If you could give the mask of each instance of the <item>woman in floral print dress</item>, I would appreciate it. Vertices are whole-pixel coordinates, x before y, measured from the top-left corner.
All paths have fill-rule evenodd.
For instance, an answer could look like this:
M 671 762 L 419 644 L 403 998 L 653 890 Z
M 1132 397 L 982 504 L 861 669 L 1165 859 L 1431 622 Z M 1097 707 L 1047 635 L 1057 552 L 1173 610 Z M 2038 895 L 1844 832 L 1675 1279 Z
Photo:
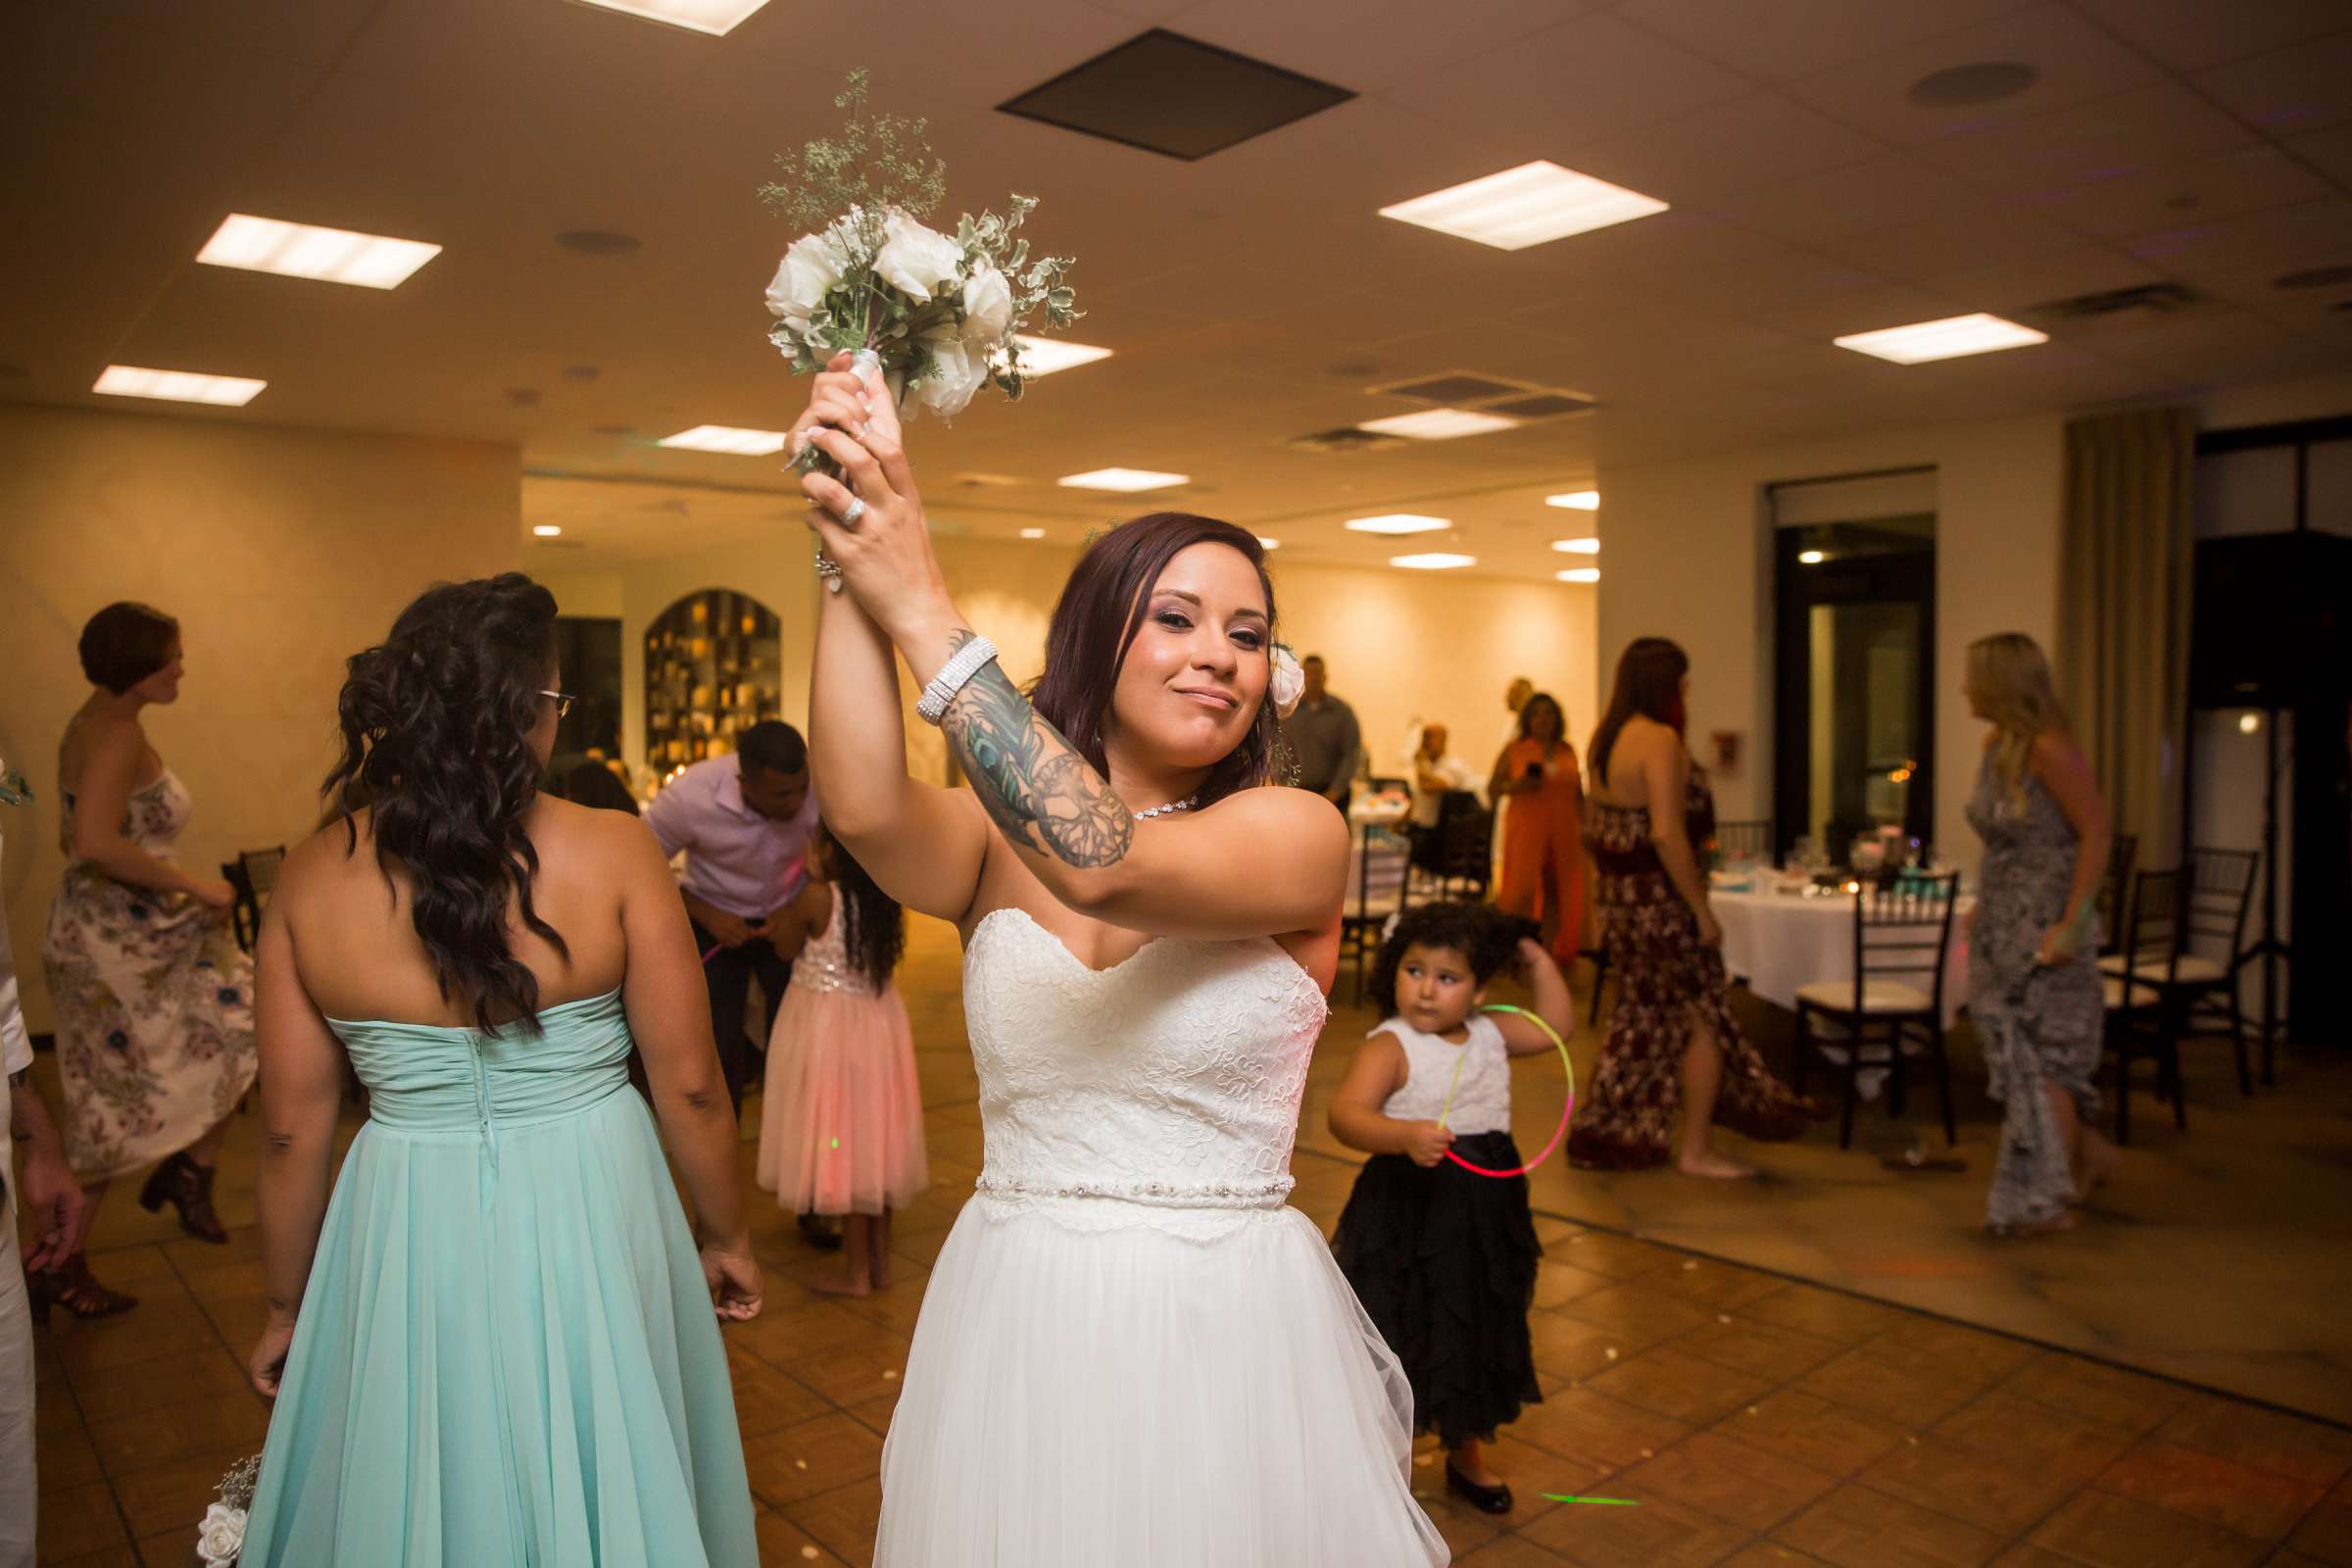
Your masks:
M 140 1200 L 150 1210 L 173 1202 L 184 1230 L 209 1242 L 227 1240 L 211 1200 L 215 1157 L 230 1115 L 253 1083 L 257 1067 L 250 962 L 234 946 L 226 916 L 232 891 L 224 880 L 193 876 L 173 862 L 171 845 L 188 824 L 190 797 L 144 737 L 141 710 L 176 700 L 183 669 L 177 622 L 149 607 L 120 603 L 98 612 L 81 633 L 80 662 L 96 689 L 69 725 L 60 755 L 63 846 L 69 862 L 43 944 L 44 972 L 56 1017 L 69 1158 L 89 1192 L 92 1211 L 110 1180 L 155 1163 Z M 71 1259 L 28 1277 L 34 1313 L 43 1317 L 53 1301 L 85 1318 L 126 1310 L 136 1300 L 98 1284 L 78 1249 Z
M 1592 772 L 1585 835 L 1596 866 L 1595 901 L 1603 915 L 1609 971 L 1619 982 L 1606 1039 L 1591 1088 L 1578 1103 L 1569 1143 L 1571 1161 L 1592 1168 L 1639 1168 L 1673 1160 L 1687 1175 L 1747 1177 L 1753 1170 L 1712 1149 L 1708 1129 L 1717 1121 L 1759 1141 L 1794 1139 L 1808 1122 L 1806 1104 L 1774 1077 L 1730 1012 L 1720 928 L 1706 905 L 1706 884 L 1693 851 L 1713 834 L 1715 808 L 1703 772 L 1690 762 L 1681 735 L 1688 685 L 1688 657 L 1666 639 L 1642 638 L 1631 645 L 1619 664 L 1611 705 L 1589 749 Z

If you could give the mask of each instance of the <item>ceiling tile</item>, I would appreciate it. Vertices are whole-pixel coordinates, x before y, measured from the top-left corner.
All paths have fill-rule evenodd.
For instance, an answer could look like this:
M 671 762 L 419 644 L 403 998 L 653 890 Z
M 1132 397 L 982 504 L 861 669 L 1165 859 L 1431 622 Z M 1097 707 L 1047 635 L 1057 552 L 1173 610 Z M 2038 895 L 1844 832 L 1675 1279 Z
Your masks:
M 1677 204 L 1722 202 L 1758 187 L 1875 159 L 1886 150 L 1868 136 L 1778 94 L 1760 93 L 1690 112 L 1658 125 L 1592 144 L 1579 167 L 1598 176 Z
M 2341 0 L 2262 0 L 2258 3 L 2218 3 L 2214 0 L 2073 0 L 2077 6 L 2172 69 L 2192 71 L 2347 28 L 2347 12 Z
M 1984 200 L 1972 185 L 1908 154 L 1886 153 L 1813 173 L 1727 194 L 1708 203 L 1711 213 L 1792 244 L 1817 245 L 1932 218 L 1955 205 Z
M 2352 29 L 2202 72 L 2195 77 L 2201 89 L 2267 134 L 2280 136 L 2322 129 L 2352 121 Z
M 2079 246 L 1994 264 L 1965 266 L 1925 278 L 1926 286 L 1969 302 L 1969 308 L 2021 318 L 2031 309 L 2070 299 L 2162 282 L 2165 274 L 2145 264 L 2107 248 Z M 2061 335 L 2063 328 L 2038 319 L 2029 323 Z
M 1989 129 L 2102 97 L 2157 78 L 2159 73 L 2146 59 L 2061 5 L 2045 4 L 1904 46 L 1789 84 L 1788 90 L 1811 105 L 1897 145 L 1917 145 L 1950 137 L 1979 135 Z M 1939 70 L 1985 62 L 2017 62 L 2036 69 L 2040 79 L 2015 98 L 1974 107 L 1933 108 L 1912 104 L 1906 95 L 1917 80 Z
M 2195 279 L 2257 272 L 2272 275 L 2313 267 L 2352 262 L 2352 199 L 2333 197 L 2134 237 L 2124 244 L 2126 252 L 2173 275 Z
M 1952 272 L 1956 261 L 1975 266 L 1993 266 L 2069 248 L 2080 242 L 2065 229 L 2021 207 L 1977 197 L 1953 203 L 1936 216 L 1834 242 L 1824 247 L 1843 262 L 1893 278 L 1917 281 Z
M 1464 60 L 1571 20 L 1585 8 L 1578 0 L 1486 0 L 1448 12 L 1443 25 L 1433 26 L 1426 0 L 1350 0 L 1345 25 L 1335 25 L 1331 13 L 1310 4 L 1269 4 L 1264 0 L 1209 0 L 1189 6 L 1170 26 L 1179 33 L 1360 92 L 1386 89 L 1401 81 L 1427 76 Z
M 1546 159 L 1581 170 L 1580 153 L 1590 142 L 1661 122 L 1701 106 L 1733 98 L 1748 90 L 1743 77 L 1611 16 L 1596 12 L 1393 89 L 1395 99 L 1458 131 L 1486 138 L 1510 150 L 1501 168 L 1532 159 Z
M 1921 147 L 1921 155 L 1967 179 L 2034 202 L 2048 199 L 2079 187 L 2176 166 L 2251 145 L 2254 139 L 2239 122 L 2177 81 L 2164 80 L 2027 121 L 1946 137 Z
M 2330 193 L 2328 181 L 2301 161 L 2270 143 L 2257 143 L 2215 156 L 2155 170 L 2052 189 L 2034 204 L 2042 215 L 2082 234 L 2120 236 L 2314 199 Z
M 2308 161 L 2342 186 L 2352 187 L 2352 126 L 2339 126 L 2332 129 L 2294 137 L 2285 144 L 2293 154 Z
M 1891 4 L 1885 0 L 1777 0 L 1770 5 L 1751 0 L 1625 0 L 1617 14 L 1761 80 L 1787 80 L 1952 31 L 2029 5 L 2034 0 L 1938 0 L 1932 4 Z

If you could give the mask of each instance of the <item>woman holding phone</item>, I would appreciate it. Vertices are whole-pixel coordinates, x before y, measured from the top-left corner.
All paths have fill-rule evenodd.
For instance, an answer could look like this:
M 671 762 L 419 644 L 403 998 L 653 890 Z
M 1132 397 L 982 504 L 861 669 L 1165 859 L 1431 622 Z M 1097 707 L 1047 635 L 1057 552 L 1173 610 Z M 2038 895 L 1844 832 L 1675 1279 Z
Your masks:
M 1573 965 L 1579 950 L 1586 905 L 1585 851 L 1582 844 L 1583 785 L 1578 757 L 1567 739 L 1563 708 L 1550 694 L 1537 692 L 1519 710 L 1518 736 L 1499 753 L 1490 783 L 1490 798 L 1503 806 L 1502 873 L 1496 904 L 1503 911 L 1540 920 L 1544 944 L 1563 971 Z

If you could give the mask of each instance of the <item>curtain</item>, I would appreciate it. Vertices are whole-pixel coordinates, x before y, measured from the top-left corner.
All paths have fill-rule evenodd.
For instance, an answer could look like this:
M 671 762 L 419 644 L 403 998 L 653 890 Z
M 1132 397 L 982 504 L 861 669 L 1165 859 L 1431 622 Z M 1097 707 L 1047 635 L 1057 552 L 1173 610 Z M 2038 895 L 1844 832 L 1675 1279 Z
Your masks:
M 2071 419 L 2066 428 L 2066 484 L 2061 562 L 2059 677 L 2076 731 L 2107 801 L 2117 832 L 2139 835 L 2139 866 L 2175 865 L 2180 804 L 2180 765 L 2186 725 L 2192 499 L 2194 492 L 2194 415 L 2188 409 L 2154 409 Z

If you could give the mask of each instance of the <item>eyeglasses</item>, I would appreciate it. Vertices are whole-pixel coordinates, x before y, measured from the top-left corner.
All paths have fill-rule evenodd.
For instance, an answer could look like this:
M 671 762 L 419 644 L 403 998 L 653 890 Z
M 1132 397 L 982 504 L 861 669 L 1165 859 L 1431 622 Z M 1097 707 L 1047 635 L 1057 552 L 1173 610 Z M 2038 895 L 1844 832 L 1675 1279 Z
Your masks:
M 538 695 L 555 701 L 559 721 L 564 718 L 577 699 L 573 695 L 552 690 L 542 690 Z

